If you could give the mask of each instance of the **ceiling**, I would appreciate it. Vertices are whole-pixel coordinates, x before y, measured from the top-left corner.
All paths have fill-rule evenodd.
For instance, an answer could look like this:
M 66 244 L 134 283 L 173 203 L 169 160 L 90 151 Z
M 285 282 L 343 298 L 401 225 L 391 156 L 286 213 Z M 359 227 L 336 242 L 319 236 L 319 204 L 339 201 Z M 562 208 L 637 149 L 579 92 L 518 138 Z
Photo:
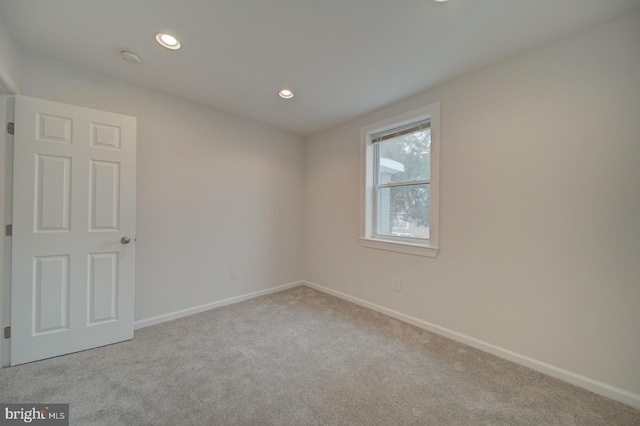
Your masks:
M 303 135 L 309 135 L 384 106 L 516 53 L 640 7 L 640 0 L 451 0 L 443 4 L 430 0 L 40 0 L 0 0 L 0 16 L 21 48 L 243 116 Z M 173 33 L 184 46 L 178 51 L 167 50 L 156 43 L 155 34 L 161 31 Z M 135 66 L 122 60 L 118 52 L 128 48 L 141 56 L 143 63 Z M 277 91 L 285 87 L 293 89 L 296 95 L 290 102 L 277 98 Z

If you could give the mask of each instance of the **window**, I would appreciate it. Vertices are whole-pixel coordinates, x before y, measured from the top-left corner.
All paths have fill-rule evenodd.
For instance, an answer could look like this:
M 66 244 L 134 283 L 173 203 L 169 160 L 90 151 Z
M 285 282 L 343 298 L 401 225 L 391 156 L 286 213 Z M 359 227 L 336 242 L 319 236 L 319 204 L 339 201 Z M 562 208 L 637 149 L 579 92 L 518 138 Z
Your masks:
M 438 168 L 439 104 L 435 103 L 383 121 L 377 122 L 362 128 L 362 167 L 361 230 L 360 241 L 363 246 L 424 256 L 435 257 L 438 252 Z

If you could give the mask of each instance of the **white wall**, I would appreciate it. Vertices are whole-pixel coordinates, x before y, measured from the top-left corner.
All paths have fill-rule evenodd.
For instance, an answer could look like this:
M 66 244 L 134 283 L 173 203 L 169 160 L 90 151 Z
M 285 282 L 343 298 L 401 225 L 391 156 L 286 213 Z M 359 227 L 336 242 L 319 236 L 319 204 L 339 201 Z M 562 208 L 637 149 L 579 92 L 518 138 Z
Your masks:
M 308 138 L 306 157 L 305 259 L 307 279 L 317 284 L 433 324 L 634 394 L 640 403 L 640 39 L 640 14 L 635 13 L 539 48 L 471 74 L 351 122 Z M 434 259 L 364 248 L 358 243 L 359 155 L 359 127 L 436 101 L 441 101 L 441 202 L 440 255 Z M 402 293 L 392 292 L 392 278 L 402 279 Z
M 141 320 L 293 282 L 302 279 L 302 239 L 304 160 L 304 144 L 301 137 L 264 125 L 96 73 L 41 57 L 23 53 L 21 89 L 24 95 L 115 112 L 137 117 L 137 226 L 135 319 Z M 239 279 L 232 281 L 228 280 L 231 267 L 238 269 Z

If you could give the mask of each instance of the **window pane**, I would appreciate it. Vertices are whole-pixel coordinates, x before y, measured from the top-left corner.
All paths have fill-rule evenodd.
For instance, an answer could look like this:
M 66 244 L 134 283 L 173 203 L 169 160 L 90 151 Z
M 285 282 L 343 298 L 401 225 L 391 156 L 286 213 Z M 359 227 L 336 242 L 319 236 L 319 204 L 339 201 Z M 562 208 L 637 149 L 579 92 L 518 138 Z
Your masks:
M 429 206 L 430 188 L 429 184 L 378 188 L 378 209 L 377 226 L 379 235 L 429 239 Z
M 430 180 L 430 165 L 431 135 L 430 128 L 428 128 L 404 135 L 378 142 L 379 168 L 378 183 L 381 184 L 393 182 L 406 182 L 418 180 Z

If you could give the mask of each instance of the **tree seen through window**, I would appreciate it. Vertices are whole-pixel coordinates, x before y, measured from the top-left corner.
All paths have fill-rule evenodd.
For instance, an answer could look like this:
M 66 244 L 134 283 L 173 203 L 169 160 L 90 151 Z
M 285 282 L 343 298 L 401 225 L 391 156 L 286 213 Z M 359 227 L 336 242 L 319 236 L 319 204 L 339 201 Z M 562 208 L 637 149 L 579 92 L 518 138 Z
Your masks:
M 430 158 L 431 148 L 431 135 L 430 128 L 426 128 L 378 142 L 378 233 L 383 235 L 429 239 Z

